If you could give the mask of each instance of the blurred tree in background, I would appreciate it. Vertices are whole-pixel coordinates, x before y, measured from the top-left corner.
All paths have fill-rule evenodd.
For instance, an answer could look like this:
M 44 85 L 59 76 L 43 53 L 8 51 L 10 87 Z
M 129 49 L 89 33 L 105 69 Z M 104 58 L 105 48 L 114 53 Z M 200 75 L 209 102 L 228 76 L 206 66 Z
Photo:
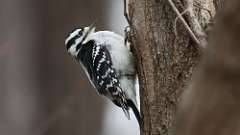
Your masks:
M 71 58 L 67 56 L 64 43 L 66 35 L 75 27 L 88 25 L 97 18 L 97 23 L 98 29 L 104 28 L 106 17 L 107 7 L 108 5 L 106 0 L 94 1 L 96 0 L 43 0 L 39 1 L 25 0 L 2 0 L 0 3 L 0 61 L 0 107 L 0 135 L 64 135 L 68 134 L 75 135 L 100 135 L 102 126 L 102 117 L 104 108 L 103 99 L 98 97 L 84 75 L 80 70 L 79 64 L 74 64 Z

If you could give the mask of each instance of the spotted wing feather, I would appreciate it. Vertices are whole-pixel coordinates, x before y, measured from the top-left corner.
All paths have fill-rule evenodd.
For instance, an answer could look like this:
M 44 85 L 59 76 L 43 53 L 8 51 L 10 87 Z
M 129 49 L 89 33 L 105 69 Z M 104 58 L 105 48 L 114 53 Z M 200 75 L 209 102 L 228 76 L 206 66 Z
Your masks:
M 88 53 L 83 56 L 79 56 L 82 58 L 81 60 L 87 69 L 93 85 L 94 85 L 97 90 L 99 94 L 106 96 L 113 101 L 113 103 L 122 108 L 124 112 L 128 119 L 130 118 L 129 112 L 129 108 L 126 100 L 126 96 L 124 92 L 122 91 L 119 80 L 119 76 L 114 68 L 113 68 L 110 54 L 106 47 L 104 46 L 96 45 L 92 46 L 93 51 Z M 84 48 L 85 47 L 81 48 L 84 49 Z M 83 51 L 86 52 L 86 50 Z M 81 51 L 80 54 L 82 54 Z

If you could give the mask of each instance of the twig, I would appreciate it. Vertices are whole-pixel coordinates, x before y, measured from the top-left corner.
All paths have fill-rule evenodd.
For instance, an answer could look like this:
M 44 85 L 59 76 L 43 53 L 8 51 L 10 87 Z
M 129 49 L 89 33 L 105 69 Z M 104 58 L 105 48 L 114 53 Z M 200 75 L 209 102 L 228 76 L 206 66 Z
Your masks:
M 176 37 L 177 35 L 177 22 L 179 18 L 179 16 L 177 16 L 174 22 L 174 31 Z M 188 8 L 184 10 L 181 14 L 181 16 L 187 12 L 189 8 Z
M 128 3 L 127 5 L 127 0 L 123 0 L 124 2 L 124 15 L 128 23 L 129 26 L 131 22 L 129 17 L 128 14 L 128 9 L 127 11 L 128 8 L 127 7 Z
M 173 0 L 168 0 L 169 4 L 170 4 L 174 11 L 177 15 L 178 17 L 182 22 L 184 26 L 188 32 L 190 36 L 196 44 L 198 44 L 201 48 L 205 48 L 205 46 L 201 44 L 201 43 L 195 35 L 185 20 L 182 16 L 181 14 L 172 1 Z

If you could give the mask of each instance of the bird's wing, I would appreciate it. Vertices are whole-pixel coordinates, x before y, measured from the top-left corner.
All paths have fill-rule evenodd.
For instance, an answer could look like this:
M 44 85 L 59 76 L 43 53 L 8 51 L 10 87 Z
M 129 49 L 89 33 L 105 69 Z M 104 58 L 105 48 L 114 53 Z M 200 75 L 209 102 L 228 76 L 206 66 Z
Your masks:
M 122 108 L 124 112 L 128 119 L 130 118 L 129 113 L 129 108 L 127 104 L 125 93 L 122 91 L 118 77 L 118 75 L 116 71 L 113 67 L 111 59 L 111 56 L 109 52 L 105 46 L 102 46 L 98 45 L 100 46 L 95 46 L 95 53 L 92 54 L 93 63 L 93 73 L 96 73 L 92 76 L 97 80 L 94 80 L 100 89 L 99 88 L 99 93 L 103 93 L 105 95 L 114 102 L 114 103 Z
M 98 45 L 94 45 L 92 49 L 93 49 L 92 54 L 88 53 L 86 53 L 86 55 L 80 57 L 84 57 L 82 60 L 86 68 L 87 66 L 88 73 L 90 73 L 89 76 L 91 79 L 92 83 L 98 92 L 100 94 L 105 96 L 110 99 L 113 103 L 122 108 L 124 112 L 128 119 L 130 118 L 128 104 L 127 106 L 126 96 L 124 92 L 121 88 L 117 72 L 116 71 L 113 67 L 110 53 L 109 52 L 105 46 Z

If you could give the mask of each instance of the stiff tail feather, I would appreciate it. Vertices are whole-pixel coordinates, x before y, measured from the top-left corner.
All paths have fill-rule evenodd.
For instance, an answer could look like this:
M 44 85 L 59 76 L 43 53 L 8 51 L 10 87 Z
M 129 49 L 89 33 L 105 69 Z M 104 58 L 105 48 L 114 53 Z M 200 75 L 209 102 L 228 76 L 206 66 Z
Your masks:
M 134 103 L 133 101 L 129 100 L 127 100 L 128 106 L 131 107 L 138 122 L 140 128 L 141 128 L 142 120 L 141 122 L 141 117 L 140 113 L 138 109 Z
M 129 108 L 128 107 L 126 104 L 127 103 L 121 102 L 120 101 L 121 107 L 128 120 L 130 120 Z

